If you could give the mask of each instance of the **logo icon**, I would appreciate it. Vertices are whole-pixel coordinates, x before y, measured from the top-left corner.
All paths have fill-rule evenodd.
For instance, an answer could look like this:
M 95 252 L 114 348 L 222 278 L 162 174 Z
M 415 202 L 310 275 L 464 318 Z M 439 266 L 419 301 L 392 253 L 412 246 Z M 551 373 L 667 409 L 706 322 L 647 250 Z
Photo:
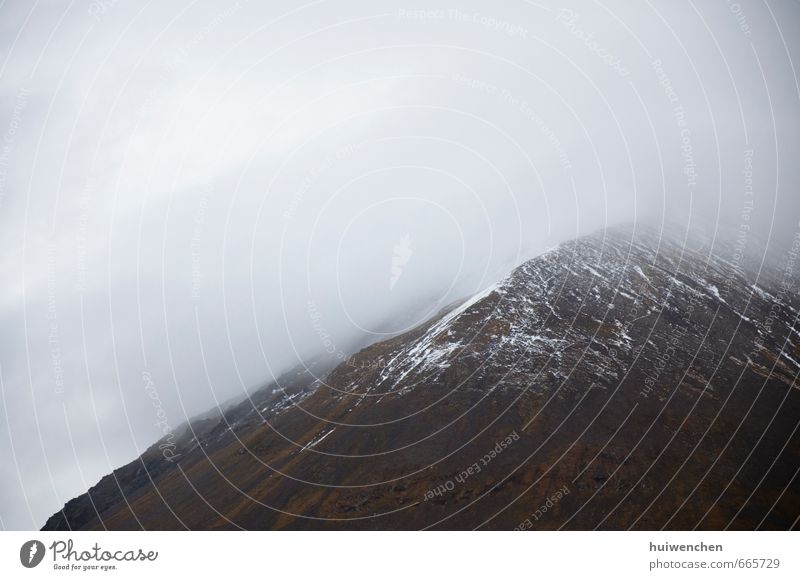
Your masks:
M 410 235 L 407 232 L 393 247 L 393 254 L 391 262 L 391 276 L 389 286 L 392 291 L 402 275 L 404 268 L 409 262 L 413 254 Z
M 40 564 L 45 555 L 45 547 L 43 543 L 37 540 L 30 540 L 23 544 L 20 550 L 20 560 L 23 566 L 27 568 L 33 568 Z

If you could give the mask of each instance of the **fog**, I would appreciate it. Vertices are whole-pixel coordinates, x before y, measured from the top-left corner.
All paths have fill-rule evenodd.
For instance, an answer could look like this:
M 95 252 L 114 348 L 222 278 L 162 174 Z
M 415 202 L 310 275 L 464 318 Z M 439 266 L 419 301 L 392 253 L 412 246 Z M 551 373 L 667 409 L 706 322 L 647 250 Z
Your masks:
M 608 225 L 638 220 L 700 224 L 711 234 L 749 227 L 749 235 L 779 252 L 800 228 L 797 161 L 800 100 L 796 70 L 800 8 L 796 2 L 620 2 L 423 4 L 374 1 L 234 3 L 97 1 L 91 2 L 5 2 L 0 7 L 0 262 L 4 283 L 0 299 L 0 422 L 0 523 L 4 529 L 38 529 L 52 512 L 159 439 L 165 423 L 172 428 L 232 397 L 242 396 L 305 360 L 340 360 L 366 344 L 412 327 L 455 300 L 473 294 L 551 246 Z

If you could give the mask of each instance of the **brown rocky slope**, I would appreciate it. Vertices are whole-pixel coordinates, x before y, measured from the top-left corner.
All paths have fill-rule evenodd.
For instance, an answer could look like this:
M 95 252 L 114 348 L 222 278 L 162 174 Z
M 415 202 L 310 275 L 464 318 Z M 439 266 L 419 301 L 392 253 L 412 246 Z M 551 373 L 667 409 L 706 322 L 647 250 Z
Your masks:
M 781 529 L 797 528 L 800 514 L 800 387 L 800 335 L 792 256 L 755 276 L 742 270 L 731 247 L 714 248 L 638 227 L 613 228 L 563 245 L 518 267 L 508 278 L 451 311 L 406 334 L 367 347 L 318 381 L 307 372 L 293 372 L 234 408 L 191 422 L 178 437 L 179 460 L 166 462 L 156 446 L 107 477 L 48 520 L 44 529 Z

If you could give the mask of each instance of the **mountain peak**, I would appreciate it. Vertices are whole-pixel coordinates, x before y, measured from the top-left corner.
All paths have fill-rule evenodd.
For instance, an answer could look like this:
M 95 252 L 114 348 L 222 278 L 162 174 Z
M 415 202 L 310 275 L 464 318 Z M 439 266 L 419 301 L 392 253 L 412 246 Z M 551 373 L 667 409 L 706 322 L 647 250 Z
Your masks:
M 794 327 L 800 312 L 797 296 L 782 290 L 778 273 L 764 271 L 755 284 L 734 261 L 687 236 L 632 224 L 610 228 L 563 244 L 519 266 L 503 280 L 409 332 L 369 346 L 332 370 L 322 382 L 307 376 L 281 380 L 223 414 L 189 425 L 179 461 L 168 465 L 151 452 L 117 471 L 50 519 L 45 529 L 228 528 L 410 529 L 517 528 L 558 489 L 568 490 L 538 527 L 584 529 L 789 528 L 799 514 L 794 474 L 800 461 L 795 419 L 800 413 L 800 335 Z

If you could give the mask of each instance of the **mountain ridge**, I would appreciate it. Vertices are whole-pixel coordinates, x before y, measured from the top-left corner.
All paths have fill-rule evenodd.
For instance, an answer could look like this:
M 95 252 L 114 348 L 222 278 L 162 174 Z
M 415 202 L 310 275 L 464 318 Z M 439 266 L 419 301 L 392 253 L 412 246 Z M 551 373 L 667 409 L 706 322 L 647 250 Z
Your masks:
M 619 226 L 567 242 L 515 268 L 509 276 L 461 304 L 403 334 L 366 347 L 331 370 L 322 381 L 308 374 L 278 381 L 271 398 L 240 402 L 230 414 L 187 428 L 193 438 L 180 437 L 182 458 L 167 466 L 150 449 L 53 515 L 42 529 L 307 529 L 519 528 L 527 520 L 532 527 L 577 529 L 796 528 L 800 495 L 795 476 L 800 465 L 796 425 L 800 414 L 798 296 L 787 292 L 776 314 L 781 276 L 765 269 L 757 285 L 748 281 L 746 264 L 737 263 L 730 245 L 715 252 L 704 242 L 688 248 L 676 234 L 637 226 Z M 555 493 L 563 490 L 546 518 L 530 519 Z M 719 477 L 730 482 L 720 493 L 712 483 Z M 672 474 L 665 485 L 660 472 Z

